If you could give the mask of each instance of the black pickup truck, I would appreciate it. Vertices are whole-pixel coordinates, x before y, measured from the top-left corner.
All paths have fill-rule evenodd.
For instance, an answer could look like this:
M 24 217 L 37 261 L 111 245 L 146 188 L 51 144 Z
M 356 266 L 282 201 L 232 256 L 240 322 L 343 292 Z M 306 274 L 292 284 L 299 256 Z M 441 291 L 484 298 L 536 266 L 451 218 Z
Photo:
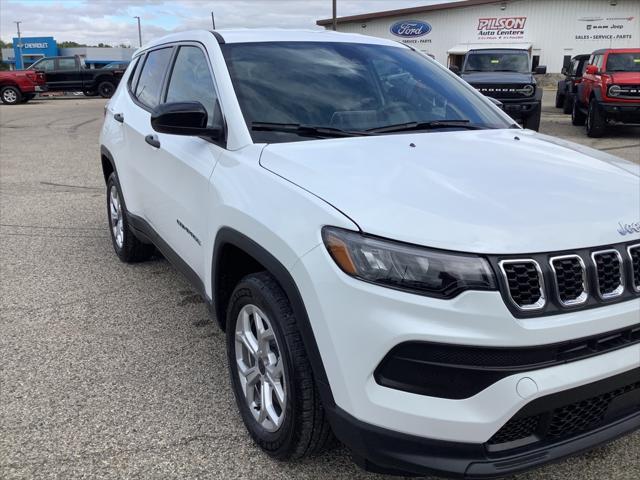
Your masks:
M 516 120 L 520 120 L 526 129 L 539 130 L 541 114 L 541 103 L 543 90 L 537 86 L 533 73 L 540 74 L 546 73 L 546 67 L 540 65 L 532 73 L 531 64 L 531 57 L 528 50 L 512 49 L 475 49 L 469 51 L 465 57 L 462 69 L 452 68 L 457 73 L 466 81 L 486 96 L 493 98 L 501 102 L 506 113 Z
M 113 95 L 122 75 L 125 70 L 111 69 L 95 69 L 87 68 L 82 57 L 76 56 L 66 56 L 62 57 L 45 57 L 32 64 L 29 69 L 45 72 L 48 91 L 81 91 L 87 95 L 92 96 L 96 94 L 108 99 Z

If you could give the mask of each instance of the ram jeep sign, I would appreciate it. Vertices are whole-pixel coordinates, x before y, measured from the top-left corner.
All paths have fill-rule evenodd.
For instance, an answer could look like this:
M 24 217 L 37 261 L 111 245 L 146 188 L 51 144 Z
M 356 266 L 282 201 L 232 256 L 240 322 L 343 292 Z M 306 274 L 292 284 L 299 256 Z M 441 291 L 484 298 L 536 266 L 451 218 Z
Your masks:
M 490 17 L 486 18 L 479 18 L 477 27 L 478 37 L 481 39 L 489 39 L 493 40 L 500 39 L 523 39 L 525 35 L 525 28 L 528 17 Z
M 406 38 L 413 38 L 425 36 L 431 32 L 432 28 L 430 24 L 422 21 L 412 20 L 408 20 L 404 21 L 400 21 L 393 24 L 390 28 L 391 33 L 396 36 Z

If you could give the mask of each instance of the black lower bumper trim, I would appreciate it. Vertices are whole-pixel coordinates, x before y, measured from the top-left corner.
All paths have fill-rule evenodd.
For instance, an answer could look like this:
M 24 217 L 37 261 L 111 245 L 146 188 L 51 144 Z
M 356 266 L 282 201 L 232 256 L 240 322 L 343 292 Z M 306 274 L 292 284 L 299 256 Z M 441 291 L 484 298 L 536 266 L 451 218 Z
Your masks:
M 387 474 L 423 476 L 433 474 L 442 476 L 460 478 L 495 478 L 523 471 L 585 451 L 629 433 L 640 428 L 640 412 L 637 408 L 594 429 L 549 443 L 540 443 L 496 454 L 487 449 L 485 444 L 463 443 L 436 440 L 392 431 L 360 421 L 338 407 L 333 406 L 328 413 L 335 435 L 352 450 L 355 462 L 367 470 Z M 633 370 L 606 380 L 610 384 L 628 380 L 628 375 L 637 375 L 638 370 Z M 581 390 L 588 389 L 587 385 L 566 392 L 569 400 Z M 548 401 L 559 401 L 559 393 L 548 397 Z M 547 397 L 532 402 L 537 404 Z

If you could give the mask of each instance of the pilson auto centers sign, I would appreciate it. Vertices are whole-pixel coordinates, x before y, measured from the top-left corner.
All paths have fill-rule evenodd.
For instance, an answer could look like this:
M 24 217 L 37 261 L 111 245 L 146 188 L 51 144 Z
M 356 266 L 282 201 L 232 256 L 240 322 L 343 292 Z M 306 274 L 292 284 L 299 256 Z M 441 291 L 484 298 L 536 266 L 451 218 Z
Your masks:
M 513 40 L 524 39 L 527 20 L 526 16 L 518 17 L 494 17 L 478 18 L 477 31 L 479 39 L 500 40 L 506 39 Z

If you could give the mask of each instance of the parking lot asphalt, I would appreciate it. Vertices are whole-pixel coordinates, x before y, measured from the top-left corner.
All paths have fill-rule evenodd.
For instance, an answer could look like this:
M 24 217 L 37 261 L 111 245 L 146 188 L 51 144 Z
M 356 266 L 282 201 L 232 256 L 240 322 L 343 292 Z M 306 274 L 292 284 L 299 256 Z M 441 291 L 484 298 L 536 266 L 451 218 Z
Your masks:
M 98 137 L 105 101 L 100 99 L 71 98 L 35 101 L 20 106 L 0 106 L 0 478 L 92 478 L 366 479 L 384 478 L 358 470 L 345 449 L 337 448 L 322 456 L 292 465 L 273 461 L 254 447 L 237 413 L 227 375 L 224 336 L 208 317 L 205 305 L 167 261 L 160 259 L 137 265 L 124 265 L 113 253 L 106 222 L 105 191 L 98 154 Z M 586 454 L 518 476 L 518 480 L 584 479 L 633 479 L 640 470 L 640 431 Z M 546 92 L 542 132 L 578 141 L 640 163 L 640 131 L 628 127 L 612 132 L 607 139 L 592 140 L 549 104 L 553 92 Z

